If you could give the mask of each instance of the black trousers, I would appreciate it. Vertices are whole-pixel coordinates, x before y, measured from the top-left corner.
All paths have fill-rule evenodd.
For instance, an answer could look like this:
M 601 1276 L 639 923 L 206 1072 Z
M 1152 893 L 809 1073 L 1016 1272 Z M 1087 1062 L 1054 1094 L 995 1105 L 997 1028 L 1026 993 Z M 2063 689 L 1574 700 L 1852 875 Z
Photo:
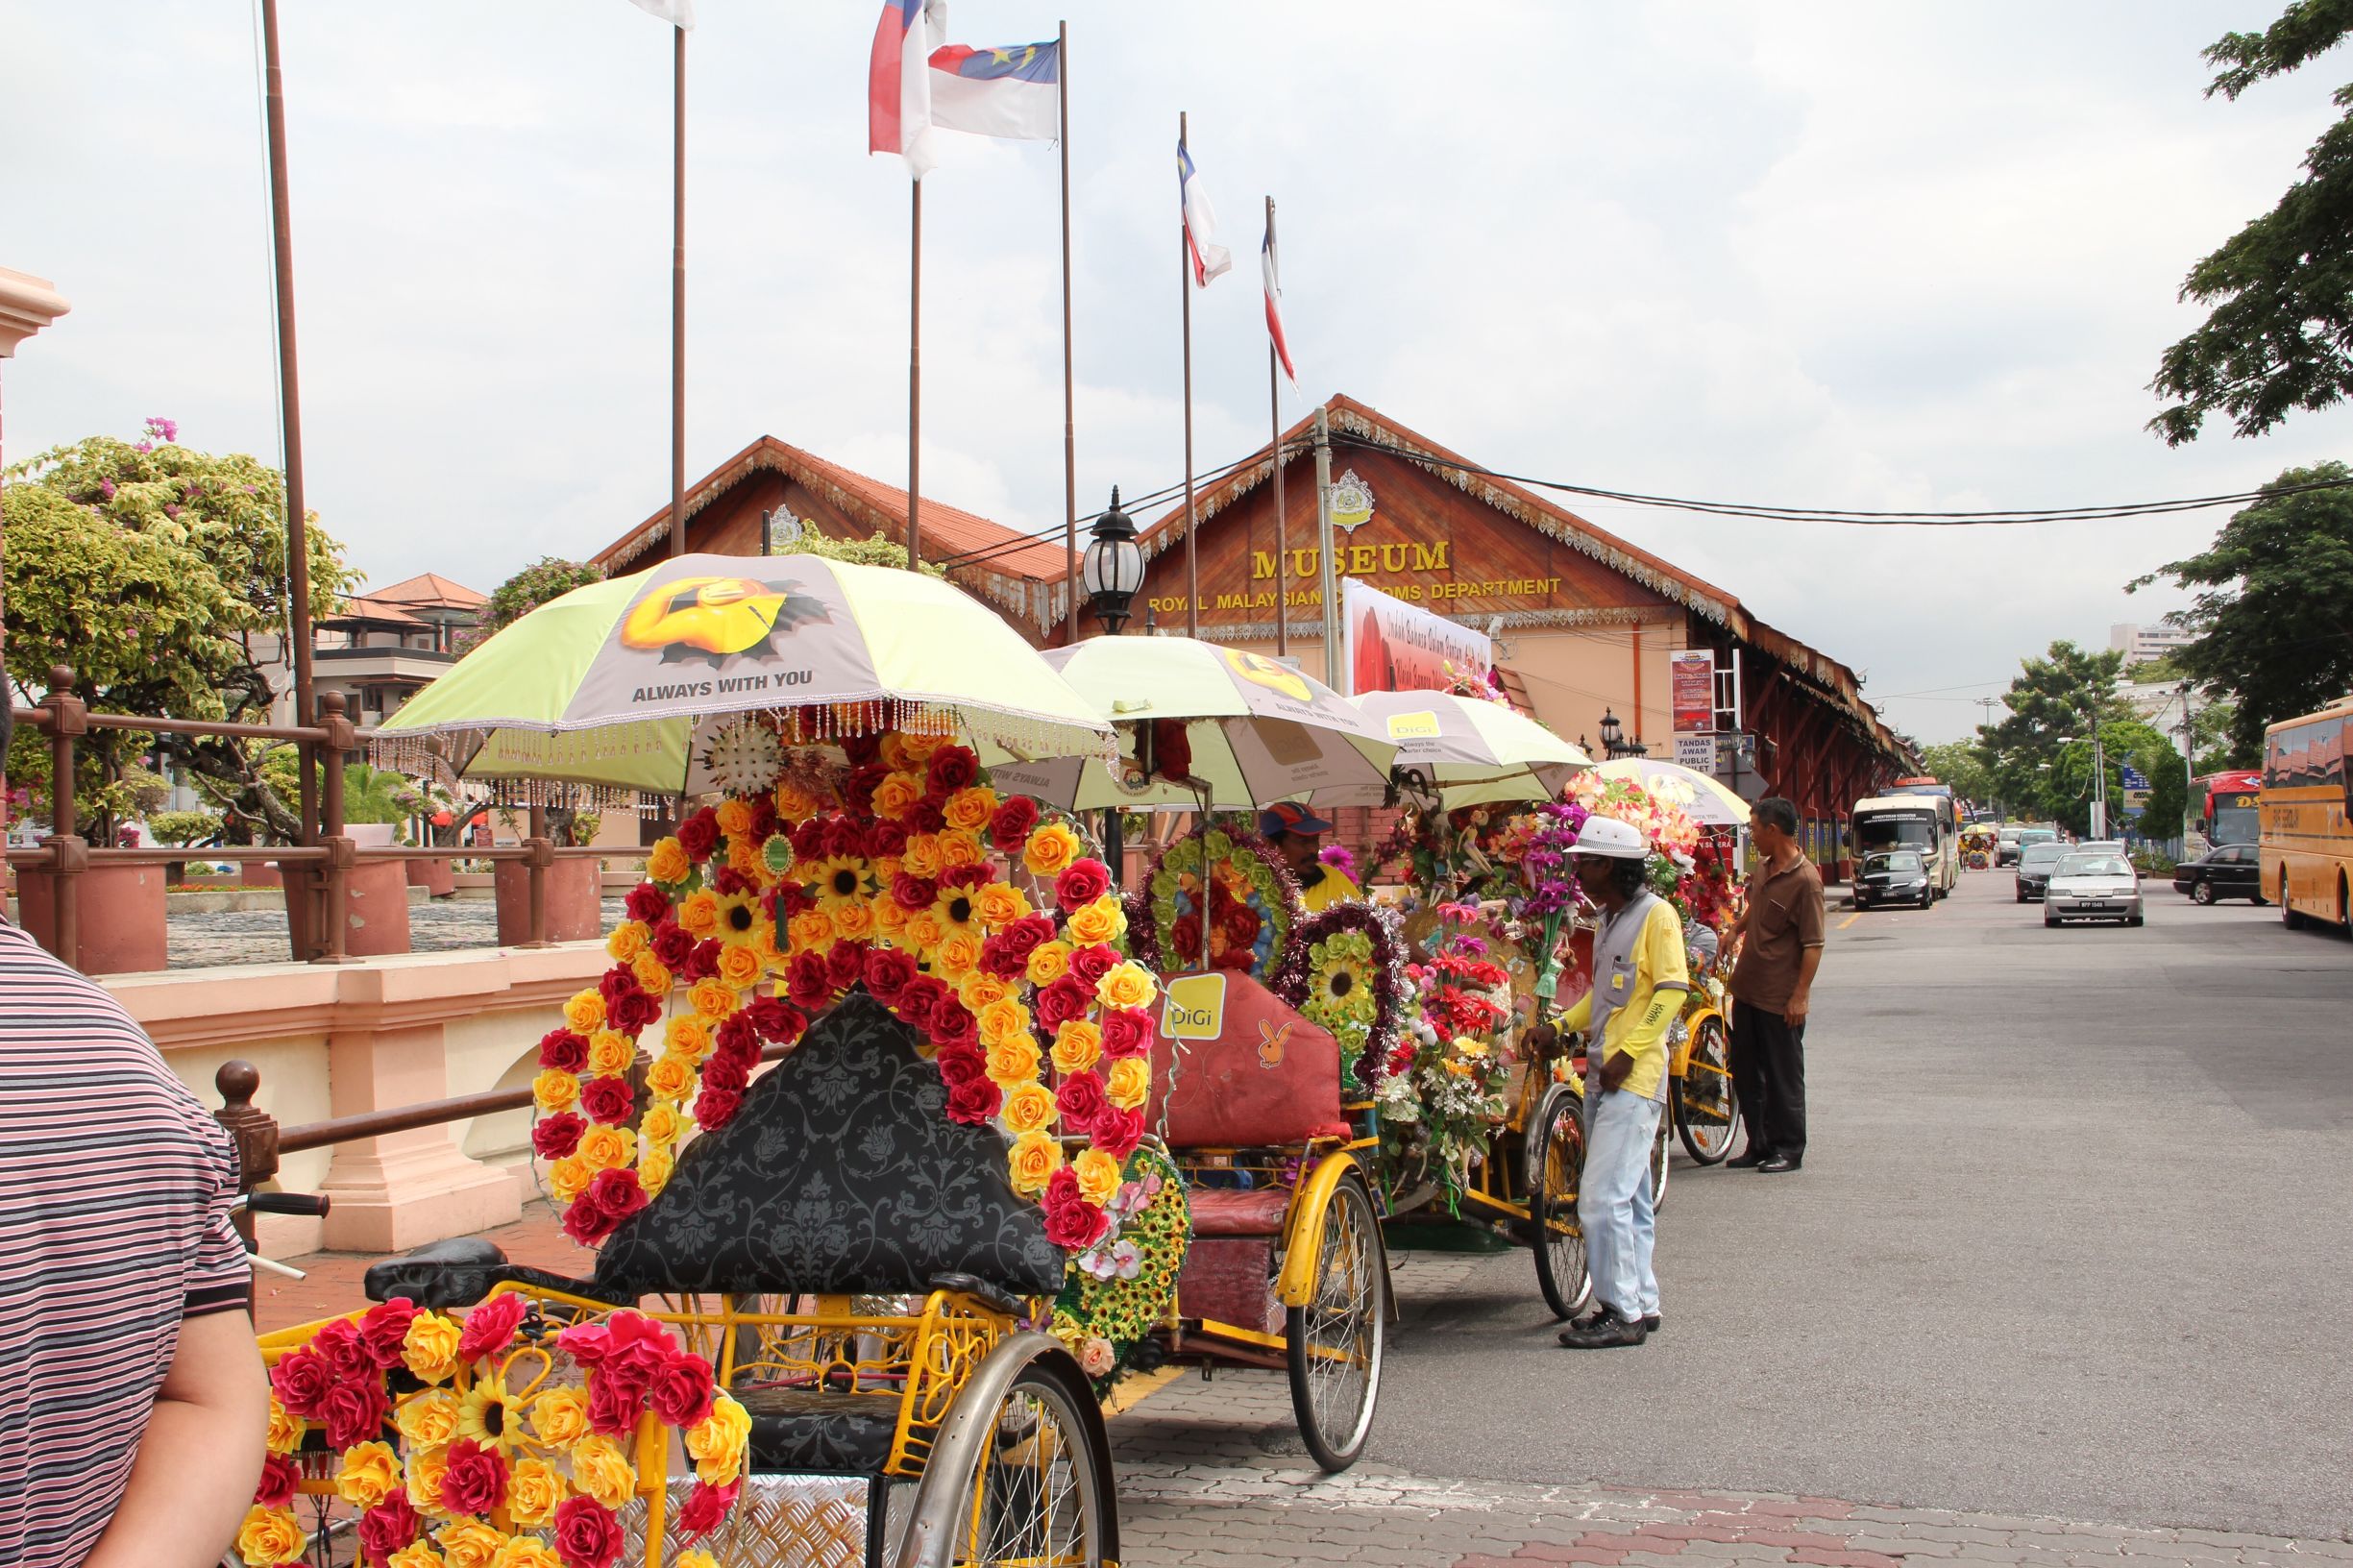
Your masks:
M 1749 1146 L 1780 1157 L 1802 1161 L 1806 1145 L 1803 1024 L 1792 1029 L 1780 1012 L 1762 1009 L 1735 999 L 1731 1017 L 1729 1066 L 1749 1132 Z

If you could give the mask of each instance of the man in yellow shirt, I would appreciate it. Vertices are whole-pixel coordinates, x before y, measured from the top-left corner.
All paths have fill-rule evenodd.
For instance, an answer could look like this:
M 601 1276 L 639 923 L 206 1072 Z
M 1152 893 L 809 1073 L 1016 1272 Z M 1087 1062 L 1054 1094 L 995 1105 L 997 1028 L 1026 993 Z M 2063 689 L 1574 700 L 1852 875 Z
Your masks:
M 1672 906 L 1650 892 L 1645 875 L 1650 846 L 1640 829 L 1596 815 L 1584 822 L 1571 852 L 1581 887 L 1604 914 L 1593 950 L 1593 985 L 1559 1023 L 1562 1031 L 1587 1033 L 1586 1149 L 1579 1197 L 1579 1214 L 1594 1288 L 1596 1312 L 1558 1335 L 1564 1348 L 1605 1348 L 1641 1344 L 1659 1324 L 1659 1294 L 1653 1264 L 1654 1215 L 1651 1160 L 1668 1090 L 1668 1033 L 1691 989 L 1680 922 Z
M 1336 902 L 1363 897 L 1360 889 L 1343 870 L 1319 861 L 1319 837 L 1333 831 L 1333 824 L 1298 802 L 1283 802 L 1259 813 L 1258 829 L 1288 866 L 1301 885 L 1305 906 L 1311 914 Z

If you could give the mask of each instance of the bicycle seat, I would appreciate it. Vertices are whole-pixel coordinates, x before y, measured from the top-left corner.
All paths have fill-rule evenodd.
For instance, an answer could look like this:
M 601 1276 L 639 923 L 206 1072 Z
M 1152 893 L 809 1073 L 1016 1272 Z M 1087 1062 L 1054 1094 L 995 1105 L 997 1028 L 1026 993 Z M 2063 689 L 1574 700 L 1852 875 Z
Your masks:
M 400 1296 L 422 1308 L 442 1311 L 478 1305 L 499 1283 L 512 1283 L 603 1300 L 612 1298 L 593 1284 L 509 1262 L 500 1246 L 480 1237 L 455 1237 L 427 1244 L 402 1256 L 373 1263 L 363 1275 L 363 1290 L 371 1301 L 383 1302 Z

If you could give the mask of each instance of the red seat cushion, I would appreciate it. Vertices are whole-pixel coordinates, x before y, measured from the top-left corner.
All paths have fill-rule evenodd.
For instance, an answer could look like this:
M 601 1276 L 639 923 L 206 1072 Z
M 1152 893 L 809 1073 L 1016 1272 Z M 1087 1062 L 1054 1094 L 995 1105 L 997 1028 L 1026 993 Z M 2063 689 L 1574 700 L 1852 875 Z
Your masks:
M 1187 1193 L 1193 1234 L 1199 1237 L 1272 1237 L 1281 1235 L 1291 1193 L 1287 1188 L 1277 1187 L 1249 1189 L 1194 1188 Z
M 1349 1129 L 1341 1112 L 1338 1043 L 1329 1032 L 1304 1018 L 1248 974 L 1221 970 L 1226 987 L 1216 1038 L 1172 1041 L 1165 1007 L 1152 1056 L 1154 1093 L 1147 1110 L 1147 1125 L 1160 1126 L 1164 1104 L 1168 1142 L 1175 1148 L 1234 1147 L 1298 1144 L 1318 1137 L 1345 1137 Z

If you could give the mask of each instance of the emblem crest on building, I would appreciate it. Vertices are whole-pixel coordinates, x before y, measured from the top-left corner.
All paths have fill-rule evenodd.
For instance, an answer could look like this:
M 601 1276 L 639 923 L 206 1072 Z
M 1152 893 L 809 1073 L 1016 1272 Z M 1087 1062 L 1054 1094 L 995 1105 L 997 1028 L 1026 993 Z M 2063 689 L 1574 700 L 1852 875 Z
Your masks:
M 1335 527 L 1343 530 L 1352 530 L 1371 519 L 1375 509 L 1375 498 L 1369 486 L 1351 469 L 1345 471 L 1333 482 L 1330 500 L 1331 518 Z

